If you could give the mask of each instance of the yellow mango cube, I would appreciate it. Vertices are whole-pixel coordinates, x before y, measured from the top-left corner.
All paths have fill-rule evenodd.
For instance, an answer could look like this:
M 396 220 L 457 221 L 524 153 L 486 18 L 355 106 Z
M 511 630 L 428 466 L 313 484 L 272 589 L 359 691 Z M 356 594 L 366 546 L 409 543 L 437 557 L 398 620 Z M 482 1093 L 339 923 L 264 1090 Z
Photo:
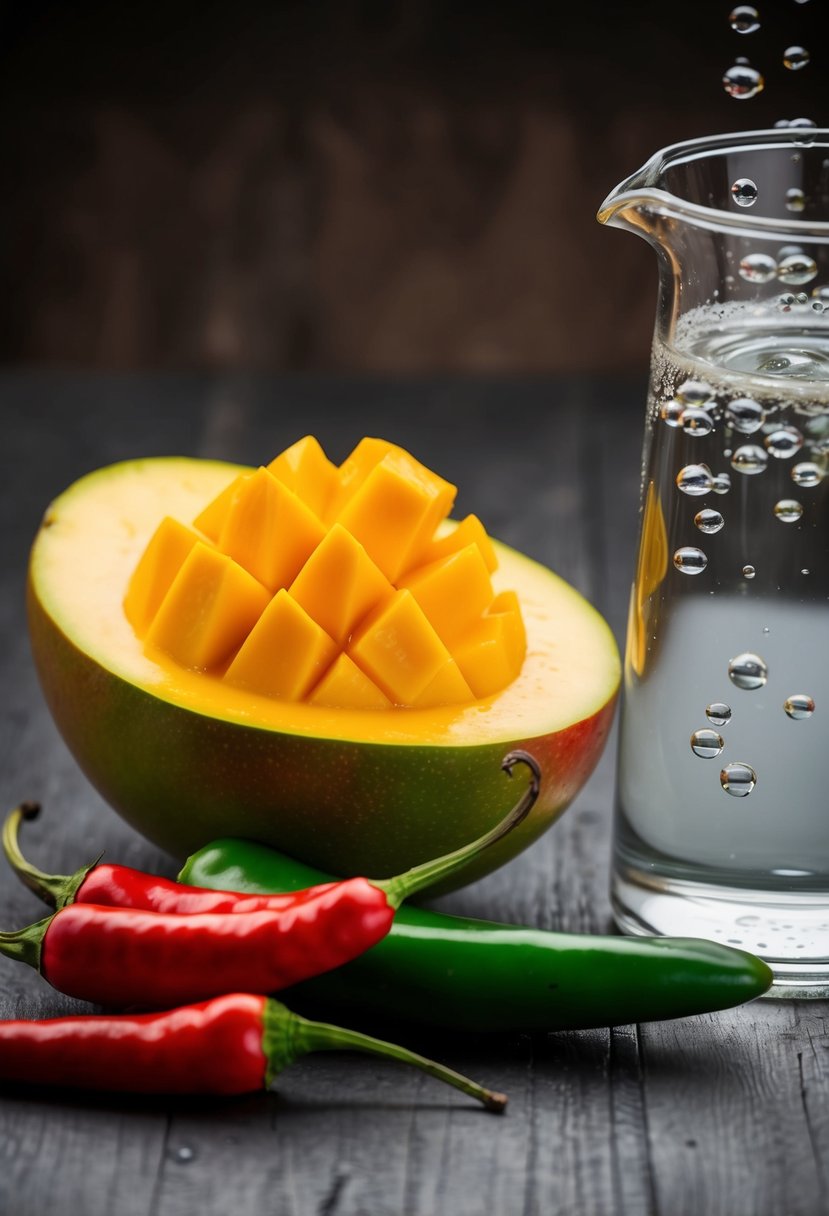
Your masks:
M 477 545 L 470 544 L 446 557 L 417 568 L 402 579 L 400 585 L 409 589 L 443 642 L 448 646 L 474 624 L 493 600 L 493 591 L 487 567 Z
M 470 514 L 460 521 L 453 531 L 444 536 L 432 540 L 422 555 L 423 564 L 446 557 L 471 544 L 476 544 L 490 574 L 496 570 L 498 563 L 493 544 L 478 516 Z
M 311 692 L 307 699 L 309 704 L 326 707 L 371 710 L 385 710 L 391 707 L 390 701 L 378 687 L 361 670 L 346 653 L 341 653 Z
M 312 436 L 305 436 L 275 458 L 267 467 L 268 471 L 302 500 L 317 517 L 322 518 L 337 481 L 337 468 L 327 457 L 317 439 Z
M 219 548 L 241 565 L 261 583 L 273 591 L 290 584 L 325 534 L 324 526 L 317 516 L 290 490 L 264 467 L 243 479 L 230 503 L 219 537 Z
M 394 705 L 411 705 L 435 678 L 451 656 L 410 592 L 404 589 L 396 591 L 392 597 L 376 608 L 360 626 L 348 645 L 347 653 L 362 670 L 385 694 Z
M 452 647 L 452 653 L 475 698 L 487 697 L 501 690 L 514 680 L 521 669 L 526 649 L 526 637 L 517 598 L 514 592 L 505 592 L 495 599 L 499 605 L 498 609 L 487 612 L 467 634 Z
M 227 556 L 199 541 L 191 549 L 163 600 L 146 635 L 146 645 L 164 651 L 184 667 L 206 670 L 221 665 L 248 634 L 270 600 L 269 592 L 246 571 Z
M 308 559 L 290 587 L 291 595 L 330 636 L 343 645 L 357 624 L 378 602 L 391 596 L 394 589 L 357 540 L 339 524 L 334 525 Z
M 225 680 L 265 696 L 286 700 L 302 700 L 339 653 L 337 645 L 308 615 L 283 588 L 273 598 L 242 645 L 225 673 Z
M 325 517 L 327 522 L 332 523 L 337 519 L 340 511 L 348 500 L 362 484 L 374 468 L 388 453 L 402 450 L 389 441 L 371 437 L 364 437 L 336 471 L 335 483 L 328 503 Z
M 193 526 L 212 541 L 218 543 L 221 531 L 231 503 L 246 475 L 241 473 L 227 485 L 203 510 L 193 522 Z
M 139 637 L 145 633 L 189 552 L 200 539 L 196 533 L 171 517 L 165 517 L 158 526 L 131 577 L 124 601 L 125 614 Z
M 450 656 L 431 681 L 412 701 L 411 707 L 424 709 L 445 705 L 465 703 L 474 699 L 472 692 L 465 680 L 455 660 Z

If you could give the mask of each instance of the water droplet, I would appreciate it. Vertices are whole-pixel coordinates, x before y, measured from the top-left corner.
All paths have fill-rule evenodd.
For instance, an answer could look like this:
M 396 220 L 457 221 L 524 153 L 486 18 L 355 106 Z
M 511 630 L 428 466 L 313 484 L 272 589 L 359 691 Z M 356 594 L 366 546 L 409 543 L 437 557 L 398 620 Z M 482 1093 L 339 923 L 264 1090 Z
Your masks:
M 817 123 L 810 119 L 801 117 L 789 120 L 787 124 L 789 128 L 803 130 L 816 129 Z
M 679 427 L 685 407 L 682 403 L 675 399 L 664 402 L 660 409 L 660 418 L 668 425 L 672 427 Z
M 781 499 L 774 505 L 774 514 L 781 522 L 788 523 L 793 523 L 800 519 L 803 513 L 803 507 L 799 502 L 793 499 Z
M 686 408 L 681 415 L 681 423 L 684 433 L 695 436 L 704 436 L 710 434 L 714 427 L 714 421 L 710 414 L 700 407 L 692 406 Z
M 706 715 L 708 719 L 713 725 L 724 726 L 730 721 L 732 714 L 731 708 L 726 703 L 716 702 L 712 702 L 706 709 Z
M 690 464 L 681 469 L 676 478 L 676 483 L 679 490 L 684 493 L 691 496 L 702 496 L 711 490 L 713 482 L 711 471 L 705 464 Z
M 698 548 L 691 546 L 684 546 L 677 549 L 673 556 L 673 562 L 676 569 L 682 573 L 696 576 L 705 570 L 708 560 L 704 552 Z
M 811 305 L 813 311 L 820 313 L 824 312 L 825 304 L 820 300 L 814 300 Z
M 758 370 L 780 370 L 788 365 L 787 360 L 781 360 L 776 356 L 770 356 L 762 361 Z M 790 312 L 792 307 L 795 303 L 795 299 L 793 295 L 789 294 L 784 294 L 779 297 L 777 303 L 778 309 L 783 312 Z M 779 363 L 779 367 L 774 365 Z
M 803 575 L 809 576 L 810 572 L 809 568 L 802 568 L 800 572 Z
M 785 205 L 788 210 L 792 212 L 801 212 L 805 209 L 806 201 L 804 192 L 798 188 L 791 188 L 786 191 L 785 200 Z
M 723 86 L 726 92 L 732 97 L 739 100 L 753 99 L 764 87 L 764 78 L 758 70 L 747 64 L 735 64 L 724 73 L 723 80 Z
M 694 754 L 702 758 L 713 758 L 722 752 L 724 745 L 724 739 L 715 731 L 708 728 L 702 728 L 693 732 L 690 738 L 691 748 Z
M 749 795 L 755 787 L 757 778 L 754 770 L 747 764 L 740 762 L 733 762 L 728 764 L 721 770 L 720 779 L 723 790 L 730 795 L 737 797 L 743 797 Z
M 819 465 L 813 462 L 808 461 L 797 464 L 793 467 L 791 471 L 792 480 L 799 486 L 806 488 L 812 488 L 818 485 L 822 479 L 823 474 Z
M 706 508 L 698 512 L 694 517 L 694 522 L 697 528 L 702 532 L 706 534 L 714 534 L 720 531 L 724 525 L 724 519 L 720 512 L 710 508 Z
M 190 1145 L 181 1145 L 174 1149 L 172 1155 L 174 1160 L 182 1164 L 187 1164 L 193 1161 L 196 1156 L 195 1150 Z
M 740 689 L 749 691 L 759 689 L 766 684 L 768 676 L 767 666 L 760 656 L 747 652 L 737 656 L 730 661 L 728 667 L 728 675 L 734 685 Z
M 676 398 L 686 406 L 703 406 L 713 401 L 715 396 L 713 388 L 705 381 L 690 379 L 683 382 L 676 390 Z
M 756 574 L 756 570 L 754 566 L 749 564 L 745 564 L 742 569 L 742 573 L 745 578 L 750 580 L 754 578 Z
M 742 34 L 751 34 L 760 28 L 759 14 L 756 8 L 748 5 L 739 5 L 732 10 L 729 20 L 732 29 L 736 32 Z
M 738 272 L 741 277 L 748 282 L 765 283 L 770 281 L 776 277 L 778 268 L 776 259 L 765 253 L 751 253 L 742 258 L 739 264 Z
M 737 205 L 741 207 L 751 207 L 756 203 L 759 193 L 757 185 L 752 179 L 746 178 L 741 178 L 734 181 L 731 187 L 732 198 Z
M 789 718 L 796 720 L 800 720 L 810 718 L 814 712 L 815 708 L 815 703 L 813 698 L 807 694 L 793 694 L 788 697 L 784 703 L 784 709 Z
M 779 263 L 777 272 L 779 280 L 789 285 L 797 285 L 804 284 L 812 280 L 817 275 L 817 266 L 814 260 L 806 254 L 795 254 L 784 259 Z
M 829 286 L 826 285 L 822 286 L 817 286 L 813 288 L 811 293 L 812 297 L 825 303 L 829 303 Z
M 744 397 L 735 399 L 728 403 L 726 410 L 727 421 L 733 428 L 743 434 L 750 434 L 758 430 L 763 424 L 765 420 L 765 412 L 762 406 L 751 398 Z
M 721 495 L 727 494 L 730 490 L 731 486 L 731 481 L 729 473 L 720 473 L 713 477 L 712 484 L 712 488 L 715 493 Z
M 764 444 L 770 455 L 778 459 L 784 459 L 791 458 L 802 448 L 804 440 L 800 431 L 791 426 L 785 426 L 771 432 L 765 437 Z
M 800 46 L 794 45 L 787 47 L 783 54 L 783 63 L 786 68 L 792 71 L 797 71 L 802 69 L 807 66 L 810 60 L 810 56 L 808 50 Z
M 762 473 L 766 467 L 768 460 L 768 456 L 764 449 L 756 445 L 749 445 L 740 446 L 733 454 L 731 458 L 731 465 L 734 470 L 742 474 L 751 475 Z

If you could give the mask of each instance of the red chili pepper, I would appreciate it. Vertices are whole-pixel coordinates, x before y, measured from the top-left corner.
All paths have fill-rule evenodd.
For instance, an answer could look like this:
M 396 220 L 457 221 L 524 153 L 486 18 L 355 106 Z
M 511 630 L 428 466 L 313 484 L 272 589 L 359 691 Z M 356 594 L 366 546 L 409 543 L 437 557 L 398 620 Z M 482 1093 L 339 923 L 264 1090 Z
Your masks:
M 236 993 L 161 1013 L 128 1016 L 80 1016 L 43 1020 L 0 1022 L 0 1081 L 124 1092 L 168 1094 L 240 1094 L 267 1087 L 284 1068 L 307 1053 L 320 1050 L 356 1050 L 409 1063 L 481 1101 L 488 1110 L 503 1112 L 507 1097 L 487 1089 L 448 1068 L 398 1046 L 356 1032 L 302 1018 L 278 1002 L 261 996 Z
M 69 995 L 103 1005 L 169 1008 L 232 991 L 269 993 L 334 968 L 360 955 L 385 936 L 403 899 L 456 872 L 524 819 L 534 803 L 539 789 L 539 767 L 527 753 L 513 752 L 503 759 L 503 767 L 510 776 L 516 762 L 530 767 L 533 779 L 514 808 L 497 827 L 461 849 L 386 880 L 350 879 L 297 893 L 287 906 L 250 912 L 177 914 L 75 903 L 22 930 L 0 934 L 0 952 L 30 964 L 56 988 Z

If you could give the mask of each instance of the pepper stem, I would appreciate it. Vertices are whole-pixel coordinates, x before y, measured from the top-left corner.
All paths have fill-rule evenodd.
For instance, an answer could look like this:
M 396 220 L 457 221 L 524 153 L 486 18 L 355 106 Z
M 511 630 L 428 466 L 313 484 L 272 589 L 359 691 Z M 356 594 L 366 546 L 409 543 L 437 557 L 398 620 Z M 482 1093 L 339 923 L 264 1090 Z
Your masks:
M 0 932 L 0 955 L 25 963 L 40 972 L 42 943 L 54 916 L 51 915 L 42 920 L 18 930 L 7 932 Z
M 513 830 L 529 813 L 538 797 L 541 777 L 539 765 L 529 753 L 521 750 L 513 750 L 504 757 L 501 766 L 508 777 L 512 778 L 514 766 L 519 763 L 526 765 L 530 770 L 531 776 L 530 783 L 515 806 L 499 824 L 481 837 L 450 853 L 417 866 L 400 875 L 384 880 L 372 880 L 372 884 L 384 892 L 391 907 L 396 909 L 407 898 L 425 888 L 453 875 L 471 860 Z
M 80 869 L 71 875 L 51 875 L 40 870 L 23 856 L 19 844 L 19 829 L 21 822 L 36 818 L 40 812 L 40 806 L 37 802 L 25 801 L 9 813 L 3 826 L 2 837 L 2 847 L 8 862 L 26 887 L 52 907 L 59 909 L 72 902 L 84 880 L 100 859 Z
M 398 1045 L 374 1038 L 360 1032 L 306 1019 L 292 1012 L 279 1002 L 269 998 L 265 1005 L 263 1047 L 268 1062 L 267 1083 L 271 1081 L 282 1069 L 304 1055 L 315 1051 L 350 1050 L 391 1059 L 410 1065 L 478 1100 L 487 1110 L 502 1113 L 508 1101 L 505 1095 L 484 1087 L 450 1068 Z

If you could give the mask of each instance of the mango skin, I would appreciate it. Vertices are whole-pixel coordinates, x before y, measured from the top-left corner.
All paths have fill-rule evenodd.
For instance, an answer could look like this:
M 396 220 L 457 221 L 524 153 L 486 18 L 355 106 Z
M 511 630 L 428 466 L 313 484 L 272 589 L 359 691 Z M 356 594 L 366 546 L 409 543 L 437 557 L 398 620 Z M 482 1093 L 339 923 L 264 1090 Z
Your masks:
M 43 691 L 58 728 L 88 779 L 129 824 L 180 860 L 217 837 L 233 835 L 261 841 L 318 868 L 342 875 L 389 876 L 466 843 L 500 820 L 518 796 L 525 779 L 519 766 L 512 782 L 500 770 L 502 757 L 515 746 L 529 751 L 542 767 L 541 795 L 523 824 L 454 880 L 458 887 L 500 866 L 530 844 L 553 823 L 575 797 L 594 768 L 611 729 L 616 693 L 593 715 L 550 734 L 459 747 L 365 742 L 297 735 L 221 720 L 172 704 L 109 671 L 78 649 L 41 605 L 29 581 L 27 597 L 31 645 Z

